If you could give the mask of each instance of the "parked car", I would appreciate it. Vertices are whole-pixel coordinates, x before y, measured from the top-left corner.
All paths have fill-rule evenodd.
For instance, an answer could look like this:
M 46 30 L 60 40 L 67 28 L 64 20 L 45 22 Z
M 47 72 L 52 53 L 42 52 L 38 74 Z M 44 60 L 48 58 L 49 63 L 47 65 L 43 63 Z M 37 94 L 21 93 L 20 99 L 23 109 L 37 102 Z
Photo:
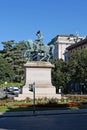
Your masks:
M 0 88 L 0 99 L 2 99 L 6 98 L 6 94 L 2 88 Z
M 17 95 L 18 94 L 20 93 L 20 88 L 18 87 L 13 87 L 13 94 Z
M 17 96 L 20 92 L 20 88 L 15 86 L 9 86 L 11 87 L 6 87 L 5 92 L 6 90 L 7 94 L 16 95 Z

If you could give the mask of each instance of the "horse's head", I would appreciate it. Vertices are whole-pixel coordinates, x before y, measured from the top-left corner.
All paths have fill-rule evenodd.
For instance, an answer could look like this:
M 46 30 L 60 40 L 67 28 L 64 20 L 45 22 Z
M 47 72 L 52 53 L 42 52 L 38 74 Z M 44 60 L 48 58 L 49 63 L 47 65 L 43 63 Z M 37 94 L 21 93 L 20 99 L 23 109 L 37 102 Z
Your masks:
M 25 41 L 25 44 L 27 47 L 29 49 L 33 47 L 33 41 L 32 40 L 29 40 Z

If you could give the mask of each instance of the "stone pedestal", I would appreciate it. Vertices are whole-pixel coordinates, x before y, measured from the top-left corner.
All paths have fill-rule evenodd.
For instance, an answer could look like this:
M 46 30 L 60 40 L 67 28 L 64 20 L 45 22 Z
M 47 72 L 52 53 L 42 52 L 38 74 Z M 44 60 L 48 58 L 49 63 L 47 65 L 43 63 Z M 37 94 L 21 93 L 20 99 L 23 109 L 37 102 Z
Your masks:
M 23 94 L 18 96 L 22 98 L 31 97 L 29 98 L 33 97 L 33 92 L 29 91 L 29 84 L 31 84 L 35 82 L 35 92 L 36 98 L 43 97 L 48 97 L 50 96 L 51 98 L 55 96 L 53 95 L 56 95 L 56 90 L 54 86 L 52 86 L 51 79 L 51 69 L 55 66 L 53 65 L 49 62 L 35 61 L 28 61 L 25 65 L 24 63 L 25 73 L 25 86 L 23 88 Z
M 34 82 L 35 82 L 35 88 L 51 88 L 52 87 L 51 78 L 51 68 L 54 67 L 50 62 L 45 62 L 40 61 L 36 62 L 28 62 L 24 65 L 25 69 L 25 86 L 27 87 Z

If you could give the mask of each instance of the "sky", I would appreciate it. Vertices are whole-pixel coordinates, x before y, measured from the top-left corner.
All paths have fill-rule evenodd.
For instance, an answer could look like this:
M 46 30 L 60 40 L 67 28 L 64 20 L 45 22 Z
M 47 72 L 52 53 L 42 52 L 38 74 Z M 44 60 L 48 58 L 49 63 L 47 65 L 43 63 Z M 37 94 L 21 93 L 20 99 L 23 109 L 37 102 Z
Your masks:
M 67 35 L 72 34 L 76 35 L 76 32 L 78 32 L 79 36 L 86 36 L 87 34 L 87 0 L 0 0 L 0 50 L 3 49 L 2 42 L 10 41 L 11 40 L 15 40 L 15 42 L 18 42 L 24 40 L 29 40 L 29 39 L 33 40 L 33 41 L 37 39 L 36 33 L 39 29 L 42 33 L 44 38 L 44 44 L 46 44 L 50 42 L 56 35 L 64 34 Z

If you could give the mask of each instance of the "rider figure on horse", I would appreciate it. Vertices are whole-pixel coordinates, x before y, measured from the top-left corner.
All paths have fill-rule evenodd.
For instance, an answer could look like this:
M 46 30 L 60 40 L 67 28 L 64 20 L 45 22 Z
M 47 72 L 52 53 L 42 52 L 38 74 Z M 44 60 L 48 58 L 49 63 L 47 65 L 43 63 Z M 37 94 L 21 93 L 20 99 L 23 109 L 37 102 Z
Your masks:
M 38 38 L 37 40 L 33 41 L 31 40 L 25 41 L 25 43 L 27 47 L 27 49 L 24 54 L 24 58 L 25 56 L 27 60 L 28 58 L 29 62 L 30 60 L 41 61 L 49 61 L 49 60 L 53 55 L 54 49 L 54 45 L 44 45 L 43 42 L 43 37 L 40 31 L 39 30 L 36 34 Z
M 43 36 L 39 30 L 36 34 L 36 36 L 39 38 L 36 40 L 39 45 L 43 45 Z

